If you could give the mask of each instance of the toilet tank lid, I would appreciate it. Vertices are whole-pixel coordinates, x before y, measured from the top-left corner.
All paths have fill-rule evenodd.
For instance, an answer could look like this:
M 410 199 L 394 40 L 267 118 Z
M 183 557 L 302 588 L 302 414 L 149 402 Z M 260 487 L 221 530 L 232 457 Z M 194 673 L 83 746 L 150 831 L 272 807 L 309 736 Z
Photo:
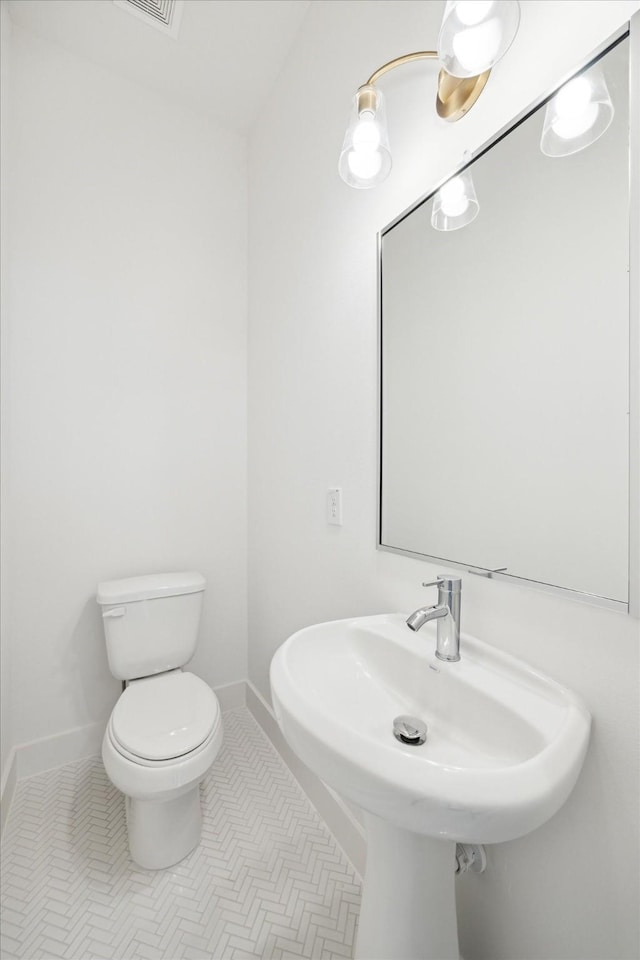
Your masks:
M 99 605 L 106 605 L 133 602 L 150 599 L 190 594 L 204 591 L 206 584 L 204 577 L 195 571 L 148 575 L 102 582 L 98 585 L 96 598 Z

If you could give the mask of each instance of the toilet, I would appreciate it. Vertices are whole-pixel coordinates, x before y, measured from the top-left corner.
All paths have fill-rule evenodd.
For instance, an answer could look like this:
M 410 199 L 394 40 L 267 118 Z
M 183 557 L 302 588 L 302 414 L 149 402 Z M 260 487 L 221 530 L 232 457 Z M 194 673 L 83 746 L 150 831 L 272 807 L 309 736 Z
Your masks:
M 198 845 L 201 833 L 200 785 L 219 752 L 224 734 L 219 703 L 211 688 L 199 677 L 182 669 L 195 653 L 205 580 L 197 571 L 143 576 L 99 583 L 96 599 L 101 608 L 110 671 L 126 684 L 111 714 L 102 745 L 102 759 L 111 782 L 125 795 L 129 847 L 133 860 L 145 869 L 161 869 L 177 863 Z

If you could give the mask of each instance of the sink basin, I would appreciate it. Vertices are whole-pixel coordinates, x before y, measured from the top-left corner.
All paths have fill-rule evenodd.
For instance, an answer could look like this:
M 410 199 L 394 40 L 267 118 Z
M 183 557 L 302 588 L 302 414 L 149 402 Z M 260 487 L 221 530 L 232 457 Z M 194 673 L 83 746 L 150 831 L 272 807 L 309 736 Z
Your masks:
M 462 660 L 452 664 L 435 659 L 435 627 L 428 625 L 415 635 L 405 625 L 406 615 L 396 614 L 318 624 L 295 633 L 277 651 L 270 670 L 275 713 L 286 739 L 308 766 L 331 786 L 364 809 L 412 831 L 468 843 L 492 843 L 523 836 L 549 819 L 566 800 L 580 772 L 589 737 L 590 715 L 574 694 L 529 666 L 466 634 L 461 638 Z M 427 723 L 427 742 L 420 747 L 399 743 L 393 736 L 392 723 L 397 715 L 413 715 Z
M 288 743 L 309 768 L 334 789 L 366 811 L 367 860 L 356 955 L 369 960 L 378 957 L 446 958 L 458 956 L 453 877 L 455 842 L 475 844 L 508 841 L 538 828 L 564 804 L 578 777 L 589 742 L 590 716 L 581 701 L 564 687 L 520 661 L 471 636 L 461 635 L 461 661 L 448 663 L 435 658 L 435 624 L 428 624 L 415 634 L 406 626 L 404 613 L 336 621 L 308 627 L 291 636 L 277 651 L 271 664 L 271 686 L 276 717 Z M 393 720 L 400 715 L 412 715 L 427 724 L 427 741 L 419 746 L 399 742 L 393 735 Z

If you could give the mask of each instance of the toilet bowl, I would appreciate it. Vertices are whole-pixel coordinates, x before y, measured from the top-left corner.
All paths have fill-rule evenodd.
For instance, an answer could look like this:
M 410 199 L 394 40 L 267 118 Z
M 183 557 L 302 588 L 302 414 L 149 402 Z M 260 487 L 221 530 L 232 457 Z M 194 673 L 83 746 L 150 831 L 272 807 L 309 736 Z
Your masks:
M 99 584 L 97 600 L 101 606 L 111 671 L 127 684 L 114 707 L 103 739 L 102 754 L 105 769 L 112 783 L 125 795 L 129 847 L 133 860 L 146 869 L 163 869 L 181 860 L 197 846 L 201 833 L 200 785 L 219 752 L 224 733 L 218 700 L 209 686 L 197 676 L 180 668 L 193 654 L 204 581 L 200 574 L 188 573 L 133 578 Z

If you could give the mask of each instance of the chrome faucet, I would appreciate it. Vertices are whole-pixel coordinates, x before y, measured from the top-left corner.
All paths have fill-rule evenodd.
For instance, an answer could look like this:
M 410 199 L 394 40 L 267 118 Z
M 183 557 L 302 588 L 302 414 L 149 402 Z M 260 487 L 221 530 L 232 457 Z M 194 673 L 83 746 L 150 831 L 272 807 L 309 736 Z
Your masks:
M 442 660 L 451 662 L 460 660 L 459 640 L 460 633 L 461 587 L 462 582 L 460 577 L 452 577 L 441 575 L 435 581 L 421 584 L 425 587 L 438 585 L 438 604 L 428 607 L 422 607 L 413 612 L 406 621 L 408 627 L 414 631 L 418 631 L 426 622 L 437 619 L 437 634 L 436 657 Z

